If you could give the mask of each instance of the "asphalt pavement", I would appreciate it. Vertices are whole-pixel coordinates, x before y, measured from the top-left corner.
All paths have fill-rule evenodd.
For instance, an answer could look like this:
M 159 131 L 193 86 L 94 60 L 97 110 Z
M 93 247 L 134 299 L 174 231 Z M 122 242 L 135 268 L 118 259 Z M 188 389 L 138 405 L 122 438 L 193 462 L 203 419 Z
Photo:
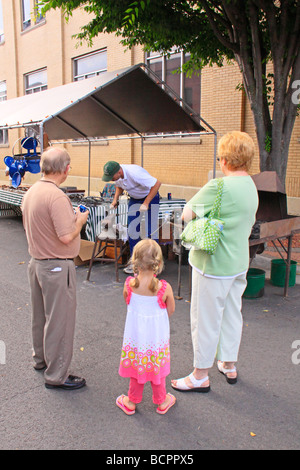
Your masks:
M 244 329 L 238 365 L 239 379 L 237 385 L 229 385 L 214 365 L 210 374 L 211 391 L 207 394 L 173 392 L 168 379 L 168 391 L 176 395 L 177 401 L 165 416 L 158 415 L 153 404 L 150 384 L 145 385 L 143 400 L 134 416 L 126 416 L 115 404 L 116 396 L 128 391 L 128 380 L 118 376 L 118 369 L 126 311 L 122 290 L 126 275 L 120 270 L 120 283 L 115 282 L 114 265 L 93 265 L 90 281 L 86 281 L 87 266 L 77 267 L 77 297 L 78 305 L 73 357 L 70 373 L 86 377 L 87 387 L 77 391 L 49 390 L 44 387 L 43 372 L 36 372 L 32 367 L 30 294 L 27 275 L 29 257 L 25 235 L 20 218 L 0 218 L 0 450 L 104 450 L 112 459 L 126 451 L 128 455 L 134 455 L 143 450 L 154 452 L 199 456 L 201 450 L 300 450 L 300 285 L 289 288 L 288 297 L 283 297 L 283 288 L 273 286 L 267 278 L 263 297 L 243 300 Z M 181 300 L 176 300 L 176 310 L 171 320 L 171 379 L 188 375 L 192 369 L 192 351 L 189 316 L 189 267 L 185 264 L 182 268 Z M 177 295 L 178 263 L 167 260 L 162 276 L 170 283 Z

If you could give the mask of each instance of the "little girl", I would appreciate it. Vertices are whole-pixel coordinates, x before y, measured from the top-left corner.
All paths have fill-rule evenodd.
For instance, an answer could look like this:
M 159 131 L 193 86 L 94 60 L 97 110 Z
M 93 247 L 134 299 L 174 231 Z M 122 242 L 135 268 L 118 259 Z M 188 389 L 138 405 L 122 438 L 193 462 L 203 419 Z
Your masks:
M 172 288 L 166 281 L 155 278 L 163 270 L 163 258 L 161 249 L 158 243 L 151 239 L 144 239 L 136 244 L 132 256 L 131 263 L 136 277 L 129 277 L 125 280 L 123 295 L 127 305 L 127 314 L 119 372 L 122 377 L 130 377 L 129 396 L 121 395 L 117 398 L 116 403 L 128 416 L 135 413 L 136 405 L 142 401 L 143 388 L 146 382 L 151 381 L 154 403 L 158 405 L 156 412 L 163 415 L 175 404 L 176 398 L 171 394 L 166 392 L 165 378 L 170 372 L 170 346 L 169 342 L 170 336 L 169 318 L 175 311 L 175 302 Z

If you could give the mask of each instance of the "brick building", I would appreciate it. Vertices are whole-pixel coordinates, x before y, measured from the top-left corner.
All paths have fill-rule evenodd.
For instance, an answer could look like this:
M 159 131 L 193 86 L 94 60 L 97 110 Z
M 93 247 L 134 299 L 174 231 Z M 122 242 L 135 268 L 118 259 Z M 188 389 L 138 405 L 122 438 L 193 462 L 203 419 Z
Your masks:
M 44 19 L 40 14 L 36 0 L 0 0 L 0 100 L 14 98 L 25 94 L 38 92 L 107 71 L 112 71 L 143 62 L 147 62 L 155 72 L 163 78 L 216 130 L 218 137 L 231 130 L 245 130 L 256 140 L 253 118 L 249 104 L 242 91 L 236 89 L 237 85 L 243 80 L 236 64 L 221 67 L 206 67 L 199 76 L 188 79 L 170 73 L 185 59 L 184 54 L 176 52 L 168 59 L 152 55 L 147 58 L 141 47 L 135 47 L 130 51 L 123 48 L 119 43 L 119 38 L 112 34 L 101 34 L 94 40 L 92 48 L 83 43 L 76 48 L 77 40 L 71 37 L 80 31 L 80 26 L 88 22 L 88 15 L 82 9 L 75 12 L 67 24 L 60 9 L 49 11 Z M 144 143 L 144 167 L 163 183 L 161 192 L 164 197 L 169 191 L 174 196 L 189 198 L 206 183 L 213 167 L 214 147 L 214 138 L 208 135 L 189 137 L 178 136 L 170 138 L 160 135 Z M 134 140 L 93 142 L 91 153 L 91 192 L 98 195 L 103 187 L 101 179 L 103 165 L 107 160 L 114 159 L 122 163 L 141 163 L 141 147 L 139 142 Z M 300 118 L 298 117 L 295 125 L 290 147 L 286 184 L 290 213 L 300 214 Z M 87 190 L 88 162 L 88 145 L 75 142 L 64 144 L 72 157 L 72 170 L 66 184 Z M 0 131 L 0 180 L 5 182 L 3 157 L 11 154 L 11 150 L 17 140 L 24 136 L 24 129 L 15 129 L 7 131 Z M 259 172 L 258 150 L 252 170 L 253 174 Z M 38 176 L 26 174 L 25 183 L 33 183 Z

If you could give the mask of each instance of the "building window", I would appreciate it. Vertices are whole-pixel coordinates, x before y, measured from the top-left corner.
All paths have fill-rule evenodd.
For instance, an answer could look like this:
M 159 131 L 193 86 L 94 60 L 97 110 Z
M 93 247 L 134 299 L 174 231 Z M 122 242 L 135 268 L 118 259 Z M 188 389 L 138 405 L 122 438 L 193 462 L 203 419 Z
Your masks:
M 107 50 L 103 48 L 103 50 L 93 53 L 78 57 L 73 60 L 73 81 L 77 81 L 89 78 L 100 74 L 107 71 Z
M 42 4 L 41 6 L 39 0 L 35 0 L 34 3 L 34 20 L 35 24 L 37 24 L 44 20 L 44 15 L 43 17 L 41 10 L 42 12 Z
M 158 52 L 151 52 L 146 54 L 146 62 L 149 68 L 177 94 L 182 99 L 197 113 L 200 114 L 201 88 L 201 81 L 200 70 L 198 74 L 193 74 L 191 78 L 186 77 L 186 75 L 182 73 L 173 73 L 179 68 L 189 59 L 189 54 L 179 51 L 174 48 L 170 53 L 170 55 L 164 55 Z
M 22 29 L 24 30 L 31 26 L 31 22 L 30 5 L 30 0 L 22 0 Z
M 35 25 L 41 22 L 44 18 L 41 13 L 42 6 L 39 4 L 39 0 L 21 0 L 22 16 L 22 29 L 23 31 L 30 27 L 31 25 Z M 33 9 L 33 13 L 31 14 L 32 9 Z
M 0 44 L 4 42 L 4 36 L 3 19 L 2 4 L 2 0 L 0 0 Z
M 5 81 L 1 81 L 0 84 L 0 102 L 8 100 L 7 99 L 7 88 L 6 83 Z M 0 145 L 7 145 L 8 143 L 8 132 L 6 129 L 2 129 L 1 131 L 0 129 Z
M 46 69 L 42 69 L 25 75 L 25 94 L 30 94 L 39 92 L 47 89 L 47 71 Z
M 7 97 L 7 90 L 6 81 L 1 81 L 0 84 L 0 102 L 5 101 L 6 101 Z

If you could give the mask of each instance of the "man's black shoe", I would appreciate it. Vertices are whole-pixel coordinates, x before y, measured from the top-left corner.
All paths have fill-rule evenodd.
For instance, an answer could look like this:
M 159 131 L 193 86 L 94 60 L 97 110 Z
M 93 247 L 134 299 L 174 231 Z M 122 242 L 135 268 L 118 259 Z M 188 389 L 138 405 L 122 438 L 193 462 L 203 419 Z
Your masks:
M 34 365 L 34 367 L 33 365 L 34 370 L 39 372 L 41 371 L 45 371 L 47 368 L 47 366 L 38 367 Z
M 45 382 L 45 387 L 49 389 L 55 389 L 72 390 L 79 389 L 86 385 L 86 380 L 83 378 L 71 375 L 69 375 L 65 382 L 62 384 L 58 385 L 54 385 L 46 383 Z

